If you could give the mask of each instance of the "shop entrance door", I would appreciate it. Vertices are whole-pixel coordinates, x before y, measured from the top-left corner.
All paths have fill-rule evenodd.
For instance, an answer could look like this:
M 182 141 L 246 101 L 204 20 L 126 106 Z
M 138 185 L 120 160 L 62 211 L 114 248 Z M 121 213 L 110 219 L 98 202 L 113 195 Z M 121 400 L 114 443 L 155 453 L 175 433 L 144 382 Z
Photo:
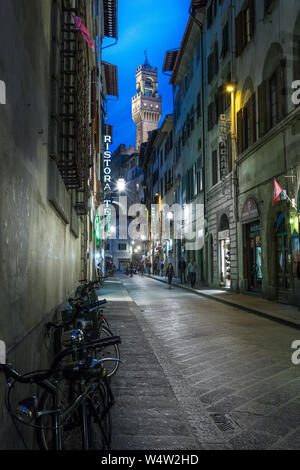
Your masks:
M 246 264 L 248 284 L 248 290 L 255 292 L 261 292 L 262 288 L 262 281 L 263 277 L 262 270 L 262 248 L 260 226 L 260 222 L 255 222 L 255 223 L 247 225 L 245 230 L 246 232 Z
M 251 232 L 251 226 L 250 228 L 250 232 L 248 236 L 248 288 L 250 291 L 259 292 L 262 290 L 262 249 L 261 236 L 260 232 Z

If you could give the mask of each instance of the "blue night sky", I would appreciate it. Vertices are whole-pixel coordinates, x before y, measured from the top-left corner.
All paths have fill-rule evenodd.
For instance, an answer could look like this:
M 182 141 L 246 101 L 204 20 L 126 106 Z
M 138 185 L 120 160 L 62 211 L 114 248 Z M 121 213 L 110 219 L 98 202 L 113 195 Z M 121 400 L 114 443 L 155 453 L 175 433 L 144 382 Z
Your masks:
M 131 116 L 131 97 L 136 93 L 135 82 L 135 69 L 145 61 L 144 50 L 147 49 L 148 57 L 151 66 L 157 66 L 159 77 L 158 89 L 162 97 L 163 114 L 160 123 L 162 123 L 165 115 L 172 112 L 172 88 L 169 84 L 169 78 L 162 73 L 162 69 L 165 53 L 169 49 L 179 47 L 181 42 L 188 19 L 188 10 L 191 0 L 119 0 L 118 15 L 118 45 L 102 50 L 102 60 L 106 61 L 118 66 L 119 99 L 115 101 L 108 101 L 108 122 L 113 125 L 113 142 L 112 151 L 123 142 L 127 147 L 131 144 L 135 146 L 135 126 Z M 103 42 L 103 46 L 110 44 L 114 41 L 106 37 Z

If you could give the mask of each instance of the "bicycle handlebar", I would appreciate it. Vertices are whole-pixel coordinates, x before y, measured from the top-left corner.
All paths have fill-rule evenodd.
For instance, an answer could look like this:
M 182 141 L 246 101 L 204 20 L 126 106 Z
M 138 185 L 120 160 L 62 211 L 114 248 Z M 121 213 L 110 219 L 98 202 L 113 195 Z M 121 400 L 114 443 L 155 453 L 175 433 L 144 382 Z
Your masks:
M 7 379 L 12 378 L 18 382 L 23 383 L 38 383 L 43 381 L 51 377 L 55 372 L 59 364 L 63 358 L 73 352 L 73 348 L 69 347 L 59 353 L 53 361 L 49 370 L 43 373 L 38 373 L 32 372 L 32 375 L 25 377 L 20 374 L 7 364 L 0 364 L 0 368 L 5 374 Z M 113 345 L 121 343 L 121 339 L 119 335 L 111 337 L 93 341 L 87 344 L 77 345 L 78 349 L 83 349 L 83 348 L 87 350 L 92 349 L 102 348 Z

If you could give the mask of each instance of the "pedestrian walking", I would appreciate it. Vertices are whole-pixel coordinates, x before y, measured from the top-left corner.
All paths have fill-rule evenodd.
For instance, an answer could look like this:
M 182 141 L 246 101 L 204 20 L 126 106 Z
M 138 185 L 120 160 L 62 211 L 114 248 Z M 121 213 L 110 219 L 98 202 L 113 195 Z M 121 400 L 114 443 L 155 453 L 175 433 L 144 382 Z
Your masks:
M 164 276 L 164 263 L 165 262 L 161 261 L 160 266 L 160 275 L 163 276 Z
M 130 263 L 129 271 L 130 273 L 130 277 L 133 277 L 133 269 L 134 271 L 133 263 Z
M 196 265 L 195 260 L 191 259 L 189 264 L 188 265 L 188 273 L 189 279 L 191 283 L 191 287 L 194 288 L 196 281 L 197 263 Z
M 144 275 L 144 262 L 141 262 L 140 267 L 140 272 L 143 277 Z
M 180 277 L 181 283 L 186 283 L 186 266 L 187 268 L 186 262 L 184 258 L 185 257 L 181 257 L 181 259 L 178 264 L 178 266 Z
M 169 290 L 170 289 L 171 289 L 172 278 L 174 277 L 175 273 L 172 263 L 169 263 L 166 271 L 166 277 L 168 277 Z

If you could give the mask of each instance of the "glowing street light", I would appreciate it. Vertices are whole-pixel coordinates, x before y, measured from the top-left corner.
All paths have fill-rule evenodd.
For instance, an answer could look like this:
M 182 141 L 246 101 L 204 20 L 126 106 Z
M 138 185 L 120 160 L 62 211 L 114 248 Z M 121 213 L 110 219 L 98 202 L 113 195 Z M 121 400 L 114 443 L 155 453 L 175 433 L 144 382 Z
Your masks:
M 121 178 L 117 180 L 117 188 L 119 192 L 121 192 L 125 190 L 126 188 L 126 184 L 125 179 Z
M 235 89 L 233 85 L 232 84 L 228 84 L 226 87 L 226 91 L 229 93 L 233 93 Z

